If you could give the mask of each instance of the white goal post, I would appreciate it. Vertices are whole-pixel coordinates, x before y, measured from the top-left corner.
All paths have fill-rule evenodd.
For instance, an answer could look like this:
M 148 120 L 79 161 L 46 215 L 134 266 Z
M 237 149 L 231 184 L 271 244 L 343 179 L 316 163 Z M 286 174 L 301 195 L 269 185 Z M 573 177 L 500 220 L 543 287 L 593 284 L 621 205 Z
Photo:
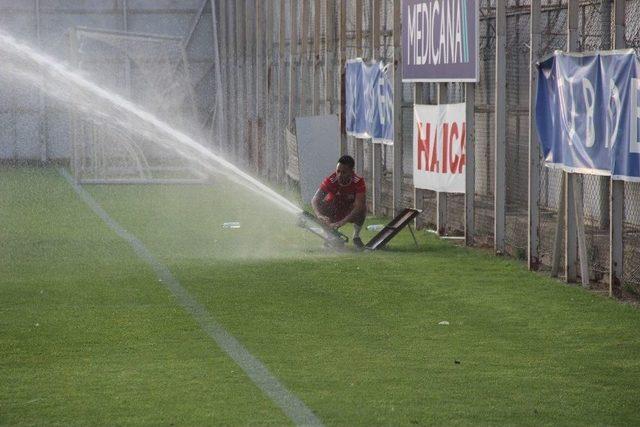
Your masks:
M 69 43 L 70 61 L 89 79 L 101 87 L 116 94 L 177 129 L 199 131 L 198 117 L 194 89 L 190 77 L 189 66 L 182 39 L 165 36 L 79 27 L 71 30 Z M 89 113 L 72 110 L 70 120 L 70 134 L 72 143 L 71 168 L 76 182 L 83 184 L 178 184 L 199 183 L 207 180 L 207 174 L 174 149 L 168 141 L 159 141 L 152 133 L 145 137 L 145 131 L 136 127 L 135 120 L 124 120 L 116 124 L 96 111 Z

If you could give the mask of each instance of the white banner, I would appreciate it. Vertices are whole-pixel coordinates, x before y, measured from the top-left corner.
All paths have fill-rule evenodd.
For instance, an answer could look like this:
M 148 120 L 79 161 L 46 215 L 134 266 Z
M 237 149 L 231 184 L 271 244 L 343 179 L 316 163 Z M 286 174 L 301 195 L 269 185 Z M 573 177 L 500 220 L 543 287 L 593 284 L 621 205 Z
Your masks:
M 466 135 L 465 103 L 456 104 L 426 105 L 414 105 L 413 155 L 414 185 L 417 188 L 450 193 L 465 193 Z

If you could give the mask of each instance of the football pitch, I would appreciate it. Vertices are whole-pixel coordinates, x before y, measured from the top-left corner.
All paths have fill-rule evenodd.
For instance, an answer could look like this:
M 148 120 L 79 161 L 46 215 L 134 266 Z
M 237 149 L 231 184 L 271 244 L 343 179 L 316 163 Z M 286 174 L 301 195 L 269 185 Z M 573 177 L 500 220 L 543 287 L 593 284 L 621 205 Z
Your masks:
M 496 257 L 481 250 L 460 248 L 418 232 L 419 248 L 405 230 L 384 251 L 328 253 L 316 237 L 296 226 L 296 220 L 242 187 L 221 178 L 208 185 L 87 186 L 75 189 L 57 167 L 0 167 L 0 425 L 118 425 L 123 424 L 170 425 L 322 424 L 329 425 L 640 425 L 640 310 L 527 271 L 521 262 Z M 240 222 L 240 228 L 223 228 L 225 222 Z

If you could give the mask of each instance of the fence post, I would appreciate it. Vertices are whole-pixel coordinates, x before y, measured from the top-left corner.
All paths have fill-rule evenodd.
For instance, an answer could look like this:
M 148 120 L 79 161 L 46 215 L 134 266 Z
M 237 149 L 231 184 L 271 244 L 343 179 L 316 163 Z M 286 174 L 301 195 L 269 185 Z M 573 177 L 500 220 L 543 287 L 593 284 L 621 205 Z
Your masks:
M 565 266 L 566 276 L 565 280 L 568 282 L 575 282 L 577 278 L 576 259 L 577 261 L 577 234 L 575 218 L 575 199 L 574 195 L 577 190 L 575 187 L 577 183 L 576 174 L 568 174 L 563 172 L 565 184 L 565 195 L 566 199 L 565 206 L 565 218 L 566 222 L 565 233 Z M 568 26 L 567 41 L 567 51 L 571 52 L 576 50 L 578 45 L 578 22 L 579 0 L 568 0 L 567 22 Z
M 263 90 L 264 96 L 263 101 L 263 105 L 265 117 L 264 124 L 266 146 L 265 151 L 267 170 L 267 179 L 271 182 L 275 182 L 275 174 L 276 168 L 274 152 L 273 126 L 272 107 L 271 99 L 272 89 L 271 79 L 273 64 L 273 41 L 275 0 L 266 0 L 265 5 L 265 50 L 263 82 Z
M 41 162 L 45 162 L 49 160 L 48 151 L 49 140 L 48 129 L 48 103 L 44 91 L 42 89 L 38 90 L 39 110 L 39 127 L 38 132 L 40 148 L 40 158 Z M 38 48 L 42 49 L 42 37 L 41 6 L 41 0 L 35 0 L 35 9 L 36 33 Z M 123 4 L 123 21 L 126 25 L 127 14 L 126 9 L 126 0 Z M 43 76 L 43 84 L 47 84 Z
M 501 255 L 505 250 L 506 200 L 505 196 L 506 190 L 506 172 L 505 163 L 506 141 L 506 0 L 496 0 L 496 61 L 495 84 L 495 160 L 494 211 L 494 250 Z
M 82 165 L 80 157 L 80 145 L 78 131 L 79 122 L 77 110 L 71 108 L 70 115 L 72 158 L 71 167 L 75 182 L 78 183 L 81 177 L 81 169 Z M 78 54 L 78 41 L 77 28 L 73 27 L 68 33 L 71 65 L 74 67 L 78 67 L 79 63 Z M 13 103 L 13 111 L 15 111 L 15 94 L 12 98 Z M 13 120 L 14 126 L 14 132 L 17 121 Z M 17 134 L 15 140 L 17 144 Z
M 437 192 L 437 206 L 436 225 L 436 229 L 439 235 L 445 235 L 447 231 L 447 192 Z M 444 104 L 448 103 L 448 90 L 447 83 L 438 83 L 437 88 L 437 104 Z
M 226 8 L 226 0 L 213 0 L 218 6 L 217 15 L 212 18 L 216 20 L 217 24 L 217 33 L 218 49 L 220 61 L 220 88 L 224 90 L 218 95 L 223 98 L 219 104 L 222 108 L 221 121 L 220 139 L 216 145 L 221 153 L 225 153 L 226 149 L 224 140 L 228 141 L 228 124 L 225 118 L 229 116 L 226 111 L 229 97 L 228 90 L 228 79 L 227 66 L 229 58 L 228 55 L 227 27 Z
M 290 1 L 290 24 L 291 28 L 289 46 L 290 44 L 289 69 L 289 114 L 288 125 L 289 129 L 292 129 L 296 111 L 295 99 L 298 93 L 297 82 L 297 69 L 296 65 L 297 51 L 297 41 L 298 37 L 297 32 L 297 1 Z
M 565 227 L 565 278 L 566 282 L 575 282 L 577 279 L 577 271 L 576 267 L 577 255 L 577 237 L 576 224 L 574 220 L 575 216 L 575 174 L 562 173 L 567 176 L 563 180 L 565 187 L 565 213 L 564 217 L 566 226 Z
M 216 63 L 214 66 L 215 72 L 216 98 L 215 115 L 212 116 L 212 137 L 215 133 L 216 140 L 213 145 L 222 152 L 222 141 L 226 134 L 226 119 L 227 115 L 225 109 L 225 101 L 226 97 L 223 91 L 223 78 L 224 66 L 220 63 L 222 62 L 221 47 L 221 40 L 223 37 L 224 27 L 221 27 L 222 15 L 222 5 L 223 1 L 217 0 L 210 0 L 211 7 L 213 34 L 213 39 L 214 59 Z
M 336 47 L 335 28 L 336 28 L 334 19 L 335 7 L 335 0 L 325 0 L 325 58 L 325 93 L 324 97 L 325 101 L 325 114 L 331 114 L 334 110 L 334 102 L 335 96 L 334 91 L 335 87 L 334 78 L 334 68 L 337 64 L 336 59 Z M 338 70 L 338 76 L 340 73 Z
M 299 90 L 300 94 L 299 103 L 299 108 L 300 116 L 306 116 L 309 110 L 307 109 L 308 105 L 307 99 L 308 95 L 305 86 L 305 81 L 310 72 L 309 67 L 309 51 L 308 47 L 309 35 L 309 0 L 298 0 L 301 8 L 300 43 L 300 73 Z
M 253 151 L 254 171 L 261 176 L 264 176 L 264 170 L 262 160 L 262 132 L 260 128 L 263 112 L 261 107 L 262 101 L 262 84 L 261 80 L 264 73 L 262 69 L 262 63 L 261 59 L 264 54 L 263 46 L 264 32 L 264 25 L 262 21 L 263 8 L 263 4 L 267 3 L 259 0 L 255 0 L 253 14 L 253 20 L 249 14 L 248 19 L 253 21 L 255 29 L 252 34 L 252 63 L 255 64 L 252 68 L 253 75 L 251 79 L 251 85 L 254 90 L 251 98 L 252 112 L 252 129 L 251 136 Z
M 339 30 L 340 64 L 339 73 L 340 77 L 338 89 L 339 97 L 340 125 L 340 151 L 341 155 L 346 154 L 348 150 L 347 137 L 345 131 L 345 112 L 344 108 L 345 100 L 345 87 L 344 87 L 346 56 L 346 51 L 347 35 L 346 30 L 347 2 L 346 0 L 340 0 L 339 3 L 340 8 L 339 19 Z
M 245 167 L 253 169 L 254 167 L 253 163 L 252 122 L 255 102 L 251 101 L 254 95 L 253 90 L 253 84 L 254 82 L 252 78 L 254 51 L 252 18 L 253 13 L 246 13 L 252 10 L 250 0 L 242 0 L 243 7 L 242 22 L 242 26 L 244 41 L 244 78 L 243 82 L 244 86 L 244 111 L 245 115 L 242 124 L 244 133 L 244 137 L 241 141 L 243 149 L 243 155 Z
M 373 215 L 381 215 L 382 211 L 381 201 L 382 189 L 382 143 L 375 143 L 371 145 L 372 153 L 372 175 Z M 380 57 L 379 47 L 380 35 L 380 2 L 383 0 L 372 0 L 371 39 L 371 52 L 372 60 L 378 60 Z
M 476 83 L 465 83 L 465 90 L 466 118 L 467 125 L 466 136 L 466 154 L 465 177 L 465 245 L 473 245 L 475 232 L 475 211 L 474 207 L 475 201 L 475 95 Z
M 282 126 L 284 120 L 286 105 L 285 107 L 284 93 L 287 82 L 286 53 L 285 47 L 286 41 L 286 4 L 285 0 L 279 0 L 278 52 L 278 97 L 276 113 L 277 121 L 276 127 L 277 155 L 276 153 L 277 161 L 277 183 L 284 184 L 286 177 L 284 130 Z
M 393 4 L 393 53 L 394 66 L 393 83 L 394 105 L 393 113 L 394 127 L 393 160 L 393 178 L 392 182 L 393 200 L 393 215 L 397 215 L 400 211 L 402 207 L 403 160 L 402 112 L 402 77 L 401 72 L 402 68 L 401 41 L 401 1 L 395 0 Z
M 312 89 L 312 115 L 318 115 L 320 110 L 320 97 L 321 95 L 318 87 L 320 82 L 320 76 L 321 46 L 321 0 L 314 0 L 314 22 L 313 29 L 314 27 L 313 45 L 314 49 L 313 60 L 313 81 L 311 91 Z
M 241 166 L 245 166 L 244 147 L 244 135 L 245 113 L 242 103 L 245 99 L 243 87 L 243 79 L 245 63 L 244 28 L 245 0 L 234 2 L 236 45 L 236 74 L 235 78 L 236 96 L 235 100 L 236 104 L 236 135 L 234 147 L 236 161 Z
M 229 93 L 229 110 L 232 116 L 237 117 L 238 112 L 237 108 L 238 102 L 238 90 L 236 81 L 238 72 L 237 44 L 235 26 L 235 2 L 226 1 L 226 12 L 227 24 L 226 28 L 227 34 L 227 53 L 228 57 L 227 64 L 227 70 Z M 237 148 L 237 120 L 235 120 L 228 127 L 227 156 L 237 162 L 236 152 Z
M 364 57 L 363 34 L 362 36 L 363 28 L 363 0 L 355 0 L 356 8 L 355 15 L 355 34 L 356 56 L 360 57 Z M 352 137 L 355 153 L 355 166 L 356 170 L 359 174 L 364 175 L 364 140 Z
M 423 83 L 417 82 L 412 84 L 413 86 L 413 96 L 414 108 L 411 113 L 415 115 L 415 104 L 424 104 L 428 103 L 427 88 L 428 83 Z M 413 186 L 414 194 L 414 209 L 424 210 L 424 200 L 425 190 L 417 187 Z M 415 225 L 416 229 L 422 228 L 424 224 L 424 215 L 418 215 L 415 219 Z M 416 119 L 412 118 L 412 123 Z M 417 130 L 413 129 L 413 133 Z
M 601 229 L 607 228 L 610 223 L 610 194 L 611 190 L 610 185 L 611 178 L 607 176 L 597 176 L 598 192 L 598 203 L 599 225 Z M 612 39 L 611 26 L 613 20 L 611 3 L 615 0 L 608 0 L 606 1 L 601 1 L 600 8 L 600 12 L 601 50 L 610 50 L 614 45 L 615 41 Z M 622 49 L 625 45 L 620 45 Z M 583 38 L 586 36 L 583 33 Z
M 623 238 L 624 228 L 624 182 L 619 180 L 612 180 L 610 186 L 610 259 L 609 296 L 620 294 L 624 270 L 624 242 Z M 625 0 L 614 0 L 614 22 L 615 28 L 614 49 L 621 49 L 625 47 Z
M 530 76 L 529 99 L 529 161 L 528 194 L 528 270 L 538 270 L 540 263 L 538 251 L 539 247 L 540 169 L 540 154 L 538 136 L 535 120 L 535 108 L 538 78 L 538 73 L 535 65 L 539 54 L 541 39 L 540 21 L 541 9 L 541 0 L 531 0 L 530 33 Z

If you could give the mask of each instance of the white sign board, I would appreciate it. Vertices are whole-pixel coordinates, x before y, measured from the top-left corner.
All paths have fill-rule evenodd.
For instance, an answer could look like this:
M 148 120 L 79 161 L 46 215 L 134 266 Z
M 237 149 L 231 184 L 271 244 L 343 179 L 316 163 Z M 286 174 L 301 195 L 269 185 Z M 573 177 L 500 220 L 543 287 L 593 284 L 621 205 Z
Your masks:
M 413 140 L 413 166 L 414 186 L 417 188 L 450 193 L 465 193 L 466 137 L 466 119 L 464 102 L 455 104 L 427 105 L 415 105 L 414 109 Z
M 325 116 L 297 117 L 295 121 L 298 152 L 300 183 L 301 194 L 304 203 L 310 203 L 313 196 L 324 178 L 329 175 L 335 170 L 340 154 L 340 145 L 339 124 L 337 115 L 323 115 Z

